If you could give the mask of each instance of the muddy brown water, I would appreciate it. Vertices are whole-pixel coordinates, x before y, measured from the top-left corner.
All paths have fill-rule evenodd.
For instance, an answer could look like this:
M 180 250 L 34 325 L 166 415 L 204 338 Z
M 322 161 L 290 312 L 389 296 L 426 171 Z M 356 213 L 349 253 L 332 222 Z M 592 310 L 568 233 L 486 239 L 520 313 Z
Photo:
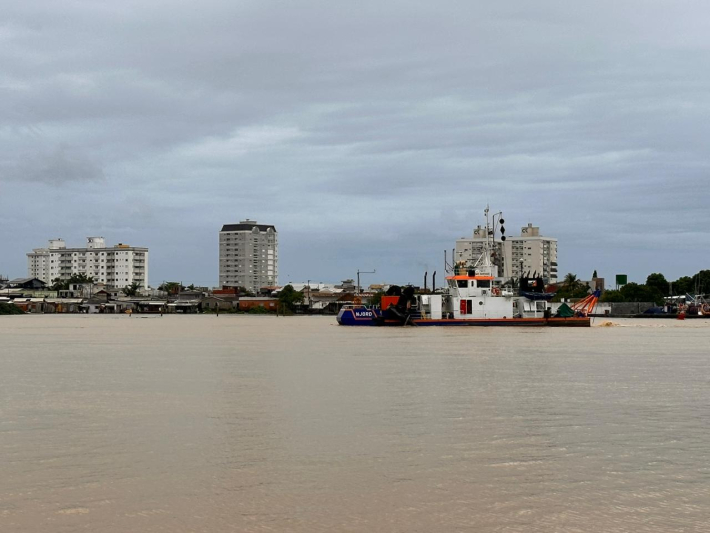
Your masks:
M 211 316 L 47 316 L 0 317 L 0 531 L 9 533 L 118 532 L 324 531 L 381 532 L 439 531 L 512 532 L 710 532 L 710 321 L 612 321 L 613 326 L 586 329 L 468 328 L 345 328 L 329 317 Z

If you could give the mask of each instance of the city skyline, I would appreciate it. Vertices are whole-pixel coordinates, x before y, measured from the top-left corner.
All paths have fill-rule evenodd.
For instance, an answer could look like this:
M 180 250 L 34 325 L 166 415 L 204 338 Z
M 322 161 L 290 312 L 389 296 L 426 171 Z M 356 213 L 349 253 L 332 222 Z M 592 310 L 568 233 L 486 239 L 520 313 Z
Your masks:
M 710 74 L 702 69 L 709 43 L 702 23 L 710 9 L 703 1 L 644 4 L 605 1 L 580 5 L 555 1 L 457 4 L 359 2 L 357 9 L 305 1 L 297 4 L 210 2 L 200 7 L 177 3 L 168 11 L 157 4 L 59 4 L 42 1 L 4 5 L 0 118 L 0 272 L 11 277 L 24 274 L 26 250 L 53 235 L 104 235 L 109 241 L 138 243 L 151 249 L 151 285 L 172 277 L 215 286 L 218 252 L 213 230 L 227 220 L 262 219 L 280 228 L 280 279 L 335 281 L 376 267 L 378 281 L 417 281 L 424 271 L 443 270 L 443 251 L 481 222 L 484 205 L 503 210 L 511 228 L 533 221 L 560 242 L 559 271 L 587 278 L 594 269 L 607 278 L 621 272 L 640 282 L 653 271 L 675 278 L 706 268 L 710 217 L 705 202 Z
M 435 270 L 439 273 L 440 279 L 444 271 L 444 253 L 448 254 L 448 259 L 450 264 L 453 251 L 460 253 L 457 249 L 471 239 L 471 235 L 461 235 L 457 238 L 452 235 L 448 243 L 442 241 L 443 245 L 438 252 L 438 265 L 434 259 L 431 264 L 422 262 L 417 264 L 418 270 L 410 270 L 409 276 L 395 274 L 392 278 L 387 273 L 387 268 L 382 268 L 379 263 L 365 264 L 348 270 L 328 272 L 321 276 L 309 274 L 307 268 L 304 275 L 278 274 L 278 282 L 280 286 L 292 281 L 301 283 L 309 279 L 315 283 L 337 283 L 349 278 L 354 278 L 358 269 L 362 270 L 366 267 L 378 269 L 376 273 L 367 275 L 367 284 L 388 283 L 394 283 L 421 284 L 424 273 L 428 272 L 430 277 Z M 199 286 L 212 287 L 220 287 L 219 275 L 215 275 L 215 281 L 209 282 L 209 275 L 199 275 L 195 278 L 187 276 L 172 275 L 168 272 L 168 275 L 152 275 L 145 281 L 154 288 L 167 281 L 180 281 L 187 284 L 192 283 Z M 572 272 L 581 279 L 591 279 L 591 273 L 596 270 L 601 278 L 613 279 L 616 274 L 628 274 L 628 270 L 620 268 L 613 272 L 606 272 L 602 269 L 593 267 L 590 269 L 578 271 L 565 270 L 563 264 L 558 271 L 558 281 L 561 281 L 568 272 Z M 27 259 L 30 254 L 25 249 L 24 266 L 19 275 L 14 275 L 0 270 L 0 274 L 7 276 L 11 279 L 24 277 L 31 274 L 28 270 Z M 138 247 L 150 249 L 151 261 L 150 273 L 155 269 L 161 272 L 170 271 L 170 267 L 165 266 L 156 268 L 153 264 L 155 255 L 161 255 L 155 252 L 152 246 L 147 245 Z M 215 244 L 215 255 L 212 259 L 212 269 L 219 271 L 220 257 L 219 242 Z M 513 233 L 519 233 L 527 227 L 531 227 L 531 223 L 524 224 L 521 230 L 517 229 L 518 224 L 514 222 L 511 225 L 511 218 L 506 214 L 506 223 L 511 229 L 516 228 Z M 629 274 L 629 281 L 644 283 L 646 276 L 654 271 L 650 270 L 646 273 L 642 273 L 637 276 Z M 696 271 L 684 271 L 676 276 L 663 271 L 655 270 L 664 274 L 671 280 L 685 275 L 692 276 Z M 483 223 L 472 227 L 469 233 L 475 234 L 476 230 L 480 230 L 480 226 L 486 222 L 482 215 L 479 220 Z M 558 241 L 557 237 L 545 231 L 544 238 Z M 72 240 L 67 248 L 73 251 L 85 247 L 74 246 Z M 565 244 L 562 242 L 561 250 L 557 252 L 557 256 L 564 255 Z M 103 239 L 116 241 L 116 246 L 128 247 L 116 239 Z M 50 245 L 54 241 L 66 242 L 60 237 L 53 239 L 49 239 Z M 257 223 L 257 220 L 252 220 L 247 217 L 242 223 Z M 511 234 L 509 229 L 508 240 L 521 238 Z M 505 274 L 501 273 L 501 277 L 510 277 L 511 271 Z M 496 232 L 496 239 L 500 244 L 500 233 Z M 278 248 L 282 248 L 281 238 L 279 237 Z M 511 255 L 511 251 L 507 250 L 506 254 Z M 223 231 L 226 226 L 221 226 Z M 526 220 L 524 217 L 518 220 Z M 214 235 L 214 227 L 211 231 Z M 319 272 L 323 273 L 322 267 Z M 280 229 L 278 234 L 282 235 Z M 208 238 L 204 235 L 203 239 Z M 539 230 L 536 226 L 534 229 Z

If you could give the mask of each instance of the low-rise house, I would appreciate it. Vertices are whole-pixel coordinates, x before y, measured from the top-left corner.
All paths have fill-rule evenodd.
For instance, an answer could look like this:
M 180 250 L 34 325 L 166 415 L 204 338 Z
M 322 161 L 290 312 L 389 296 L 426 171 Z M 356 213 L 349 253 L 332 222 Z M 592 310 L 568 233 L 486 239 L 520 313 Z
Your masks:
M 335 288 L 342 289 L 345 291 L 351 292 L 355 292 L 360 288 L 356 286 L 354 279 L 347 279 L 342 281 L 340 285 L 336 285 Z
M 13 298 L 18 298 L 23 296 L 25 292 L 23 289 L 17 289 L 5 288 L 0 291 L 0 295 L 6 298 L 15 299 Z M 26 292 L 32 292 L 31 290 Z M 30 298 L 30 295 L 26 296 Z
M 239 292 L 237 287 L 223 287 L 220 289 L 213 289 L 212 294 L 220 297 L 229 295 L 232 296 L 236 296 L 240 293 Z
M 200 312 L 202 308 L 201 303 L 204 297 L 204 293 L 201 291 L 190 291 L 186 290 L 179 293 L 174 301 L 167 303 L 167 313 L 196 313 Z
M 134 310 L 134 305 L 132 302 L 124 300 L 110 300 L 106 305 L 106 312 L 113 314 L 118 314 L 125 313 L 129 310 Z
M 47 298 L 45 301 L 44 313 L 77 313 L 82 312 L 81 305 L 84 300 L 80 298 Z
M 45 309 L 45 303 L 44 298 L 16 298 L 11 302 L 18 307 L 26 313 L 44 313 Z
M 47 288 L 47 284 L 43 281 L 37 278 L 18 278 L 8 282 L 7 287 L 13 289 L 44 290 Z
M 86 283 L 72 283 L 67 290 L 62 290 L 58 291 L 58 296 L 68 298 L 81 298 L 88 299 L 100 292 L 104 292 L 108 294 L 120 291 L 113 291 L 109 292 L 105 283 L 98 283 L 88 282 Z
M 107 291 L 103 290 L 102 290 L 92 295 L 91 299 L 102 302 L 107 303 L 108 303 L 109 299 L 110 299 L 110 295 Z
M 186 290 L 181 292 L 177 295 L 177 301 L 201 301 L 204 297 L 204 293 L 201 291 L 190 291 Z
M 91 298 L 84 301 L 80 306 L 83 312 L 90 314 L 103 314 L 107 312 L 107 307 L 108 300 L 103 298 Z
M 143 313 L 148 313 L 161 314 L 167 311 L 166 307 L 168 302 L 164 300 L 140 300 L 135 302 L 135 307 L 138 312 Z
M 271 296 L 274 292 L 278 291 L 281 287 L 275 285 L 272 285 L 268 286 L 264 286 L 259 288 L 258 295 L 261 296 Z
M 238 299 L 231 299 L 223 298 L 215 296 L 206 296 L 202 301 L 202 310 L 221 311 L 226 311 L 231 310 L 237 308 L 238 304 Z
M 178 299 L 174 302 L 168 303 L 167 306 L 167 313 L 179 313 L 190 314 L 197 313 L 201 311 L 201 300 Z
M 263 297 L 241 297 L 238 302 L 238 307 L 240 311 L 248 311 L 253 308 L 258 307 L 262 307 L 269 311 L 276 311 L 278 302 L 277 298 Z

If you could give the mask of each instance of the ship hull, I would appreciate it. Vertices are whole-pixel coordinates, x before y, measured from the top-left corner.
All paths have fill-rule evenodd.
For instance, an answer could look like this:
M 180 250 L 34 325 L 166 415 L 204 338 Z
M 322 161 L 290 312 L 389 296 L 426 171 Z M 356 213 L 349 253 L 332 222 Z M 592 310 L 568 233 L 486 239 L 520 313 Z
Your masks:
M 459 327 L 464 326 L 493 327 L 590 327 L 591 323 L 589 317 L 551 318 L 482 318 L 460 319 L 438 319 L 416 318 L 404 322 L 395 319 L 383 318 L 381 310 L 375 309 L 342 309 L 337 318 L 338 324 L 346 326 L 400 326 L 407 325 L 428 327 L 433 326 Z
M 413 320 L 412 323 L 417 326 L 467 326 L 490 327 L 507 327 L 511 326 L 534 327 L 590 327 L 590 319 L 585 317 L 575 317 L 573 318 L 505 318 L 497 319 L 493 318 L 479 319 L 421 319 Z

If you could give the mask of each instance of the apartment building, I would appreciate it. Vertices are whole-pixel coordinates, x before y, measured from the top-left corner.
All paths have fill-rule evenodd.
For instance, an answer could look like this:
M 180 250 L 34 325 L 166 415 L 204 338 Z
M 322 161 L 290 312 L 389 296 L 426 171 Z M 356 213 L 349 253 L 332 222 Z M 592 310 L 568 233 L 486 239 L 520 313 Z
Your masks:
M 558 279 L 557 264 L 557 239 L 541 236 L 539 227 L 530 224 L 522 228 L 520 236 L 507 236 L 506 240 L 501 243 L 500 236 L 492 243 L 492 262 L 498 266 L 499 276 L 507 278 L 518 277 L 523 273 L 537 274 L 542 277 L 545 283 L 556 283 Z M 454 255 L 454 261 L 475 261 L 483 252 L 486 241 L 486 231 L 484 227 L 478 226 L 473 232 L 473 236 L 469 238 L 464 237 L 457 240 Z
M 557 239 L 548 237 L 542 236 L 538 227 L 530 223 L 525 227 L 521 227 L 521 235 L 517 237 L 511 236 L 503 243 L 504 254 L 504 277 L 518 277 L 529 272 L 540 276 L 546 284 L 558 283 Z
M 108 248 L 103 237 L 88 237 L 86 247 L 82 248 L 67 248 L 64 239 L 50 239 L 48 248 L 38 248 L 27 254 L 28 262 L 28 276 L 38 278 L 50 285 L 54 279 L 69 279 L 72 274 L 84 274 L 98 282 L 104 283 L 111 288 L 122 288 L 135 282 L 143 289 L 148 288 L 148 247 L 135 247 L 121 243 Z
M 221 287 L 230 286 L 239 286 L 255 293 L 262 287 L 276 285 L 278 280 L 278 241 L 276 228 L 272 225 L 259 224 L 255 221 L 247 219 L 242 221 L 238 224 L 228 224 L 223 226 L 219 235 L 219 283 Z

